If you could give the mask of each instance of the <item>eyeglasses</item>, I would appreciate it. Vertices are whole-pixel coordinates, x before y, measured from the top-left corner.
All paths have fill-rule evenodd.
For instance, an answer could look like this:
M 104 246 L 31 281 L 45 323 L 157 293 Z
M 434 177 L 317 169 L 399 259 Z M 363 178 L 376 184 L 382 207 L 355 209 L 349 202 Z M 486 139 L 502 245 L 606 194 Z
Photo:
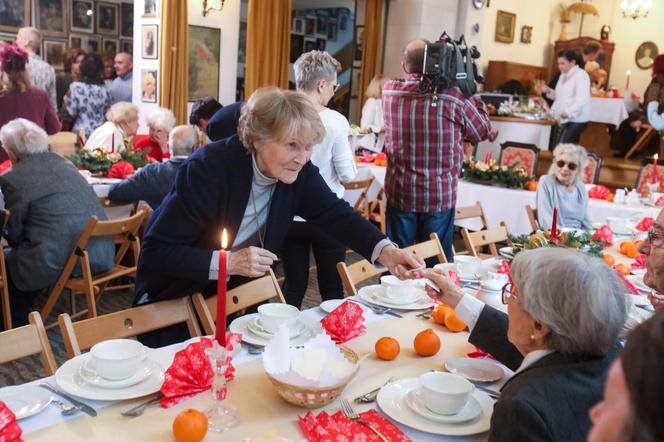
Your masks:
M 333 88 L 333 92 L 336 93 L 339 89 L 342 86 L 338 83 L 329 83 Z
M 514 287 L 515 288 L 513 283 L 508 283 L 503 286 L 502 291 L 502 302 L 505 306 L 506 305 L 508 304 L 508 300 L 512 298 L 517 299 L 517 297 L 514 291 Z
M 652 245 L 654 245 L 657 240 L 658 245 L 660 245 L 664 239 L 664 234 L 655 232 L 653 228 L 650 228 L 647 233 L 647 238 L 648 242 Z
M 565 167 L 567 164 L 567 166 L 570 171 L 574 171 L 578 168 L 578 164 L 571 162 L 567 162 L 563 160 L 559 160 L 556 162 L 556 166 L 561 169 Z

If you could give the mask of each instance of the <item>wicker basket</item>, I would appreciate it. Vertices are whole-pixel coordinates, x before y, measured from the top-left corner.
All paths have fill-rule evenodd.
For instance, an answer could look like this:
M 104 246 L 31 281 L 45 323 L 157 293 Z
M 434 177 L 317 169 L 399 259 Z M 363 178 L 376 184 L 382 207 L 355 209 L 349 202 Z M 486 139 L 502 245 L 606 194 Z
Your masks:
M 357 368 L 354 373 L 350 376 L 342 383 L 323 388 L 310 387 L 308 388 L 300 387 L 284 383 L 274 378 L 269 373 L 265 373 L 276 389 L 279 395 L 287 402 L 300 407 L 309 408 L 318 408 L 326 405 L 338 397 L 346 386 L 357 372 Z M 358 363 L 358 355 L 352 350 L 345 347 L 340 347 L 340 349 L 348 361 L 354 364 Z

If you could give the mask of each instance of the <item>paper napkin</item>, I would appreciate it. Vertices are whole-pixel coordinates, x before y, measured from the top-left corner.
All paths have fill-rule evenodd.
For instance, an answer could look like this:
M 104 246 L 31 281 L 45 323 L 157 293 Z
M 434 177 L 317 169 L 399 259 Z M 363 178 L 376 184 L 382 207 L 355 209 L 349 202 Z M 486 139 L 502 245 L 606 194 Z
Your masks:
M 642 232 L 646 232 L 652 227 L 654 223 L 654 219 L 651 217 L 644 217 L 635 227 L 635 229 L 640 231 Z
M 16 420 L 14 413 L 0 400 L 0 442 L 20 442 L 22 431 Z
M 130 163 L 126 161 L 121 161 L 112 165 L 109 170 L 107 174 L 109 178 L 113 178 L 126 179 L 135 172 L 134 166 Z
M 596 229 L 592 235 L 592 240 L 600 241 L 610 246 L 613 242 L 613 232 L 609 225 L 602 225 L 600 228 Z
M 382 441 L 379 437 L 364 425 L 352 421 L 339 411 L 331 415 L 324 411 L 315 416 L 312 412 L 309 412 L 303 417 L 298 418 L 300 426 L 308 442 L 336 442 L 340 441 L 355 442 L 365 442 Z M 382 416 L 375 410 L 370 410 L 359 414 L 364 420 L 374 425 L 386 438 L 392 442 L 401 442 L 412 441 L 395 426 Z
M 632 270 L 641 269 L 645 269 L 645 258 L 646 258 L 645 254 L 640 254 L 631 264 L 631 268 Z
M 606 199 L 606 198 L 610 192 L 610 190 L 606 187 L 602 185 L 596 185 L 589 190 L 588 193 L 589 198 L 600 199 Z
M 363 309 L 355 303 L 347 301 L 340 305 L 325 317 L 321 322 L 323 328 L 330 337 L 338 344 L 346 342 L 365 333 L 366 329 L 364 325 L 365 320 L 363 316 Z

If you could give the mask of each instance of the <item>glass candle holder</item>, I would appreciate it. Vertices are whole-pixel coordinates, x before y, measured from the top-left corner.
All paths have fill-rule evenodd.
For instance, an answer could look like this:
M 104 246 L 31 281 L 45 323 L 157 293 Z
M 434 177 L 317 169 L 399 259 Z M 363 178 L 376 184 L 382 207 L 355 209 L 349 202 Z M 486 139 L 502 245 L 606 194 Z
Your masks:
M 207 349 L 206 352 L 211 363 L 214 378 L 211 390 L 213 401 L 212 405 L 204 411 L 208 418 L 208 431 L 223 432 L 240 424 L 240 417 L 236 409 L 223 405 L 228 393 L 226 374 L 231 362 L 231 353 L 225 348 L 219 345 L 215 340 L 212 347 Z

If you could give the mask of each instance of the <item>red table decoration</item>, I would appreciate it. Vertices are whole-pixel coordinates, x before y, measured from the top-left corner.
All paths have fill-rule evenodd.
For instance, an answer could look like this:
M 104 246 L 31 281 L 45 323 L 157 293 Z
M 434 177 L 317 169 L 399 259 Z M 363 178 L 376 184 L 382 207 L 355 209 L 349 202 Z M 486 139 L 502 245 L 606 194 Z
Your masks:
M 21 437 L 22 431 L 16 420 L 14 413 L 0 400 L 0 442 L 18 442 L 22 441 Z
M 0 164 L 0 174 L 4 173 L 7 170 L 13 166 L 12 161 L 8 159 L 1 163 Z
M 461 288 L 461 281 L 458 273 L 454 270 L 448 270 L 448 274 L 450 278 L 455 284 L 458 288 Z
M 652 227 L 654 223 L 654 219 L 651 217 L 645 217 L 634 227 L 638 230 L 642 232 L 646 232 Z
M 600 241 L 610 246 L 613 242 L 613 233 L 609 225 L 602 225 L 599 229 L 595 230 L 591 237 L 592 240 Z
M 352 421 L 339 411 L 331 415 L 324 411 L 316 415 L 309 411 L 304 417 L 298 417 L 299 423 L 307 441 L 312 442 L 378 442 L 382 440 L 366 426 Z M 405 442 L 412 440 L 402 433 L 398 428 L 383 417 L 375 410 L 370 410 L 359 414 L 363 419 L 372 424 L 391 442 Z
M 510 270 L 511 263 L 508 261 L 504 260 L 500 265 L 499 269 L 498 269 L 497 273 L 507 275 L 509 282 L 512 282 L 511 273 L 511 268 Z
M 551 237 L 554 241 L 557 237 L 557 208 L 554 207 L 553 212 L 553 217 L 551 231 Z
M 614 270 L 615 270 L 619 277 L 623 282 L 630 293 L 636 296 L 639 292 L 635 285 L 630 282 L 621 271 L 614 266 Z
M 322 327 L 335 343 L 339 344 L 350 340 L 365 333 L 366 329 L 364 325 L 363 308 L 351 301 L 346 301 L 340 305 L 325 317 L 321 321 Z
M 226 347 L 226 339 L 227 317 L 226 311 L 227 291 L 226 251 L 225 250 L 228 244 L 227 229 L 223 229 L 221 236 L 221 249 L 219 253 L 217 291 L 217 306 L 216 327 L 215 338 L 222 347 Z
M 631 268 L 632 270 L 641 269 L 645 269 L 645 263 L 646 255 L 644 254 L 640 254 L 631 264 Z
M 132 175 L 135 171 L 134 166 L 130 163 L 126 161 L 119 161 L 111 166 L 108 172 L 108 178 L 114 178 L 125 179 Z
M 657 166 L 658 160 L 658 154 L 655 154 L 653 158 L 653 171 L 652 178 L 651 182 L 654 184 L 658 182 L 659 178 L 658 177 L 658 170 Z
M 606 187 L 602 185 L 596 185 L 589 190 L 588 193 L 589 198 L 598 199 L 606 199 L 606 198 L 611 192 L 609 191 L 611 190 Z

